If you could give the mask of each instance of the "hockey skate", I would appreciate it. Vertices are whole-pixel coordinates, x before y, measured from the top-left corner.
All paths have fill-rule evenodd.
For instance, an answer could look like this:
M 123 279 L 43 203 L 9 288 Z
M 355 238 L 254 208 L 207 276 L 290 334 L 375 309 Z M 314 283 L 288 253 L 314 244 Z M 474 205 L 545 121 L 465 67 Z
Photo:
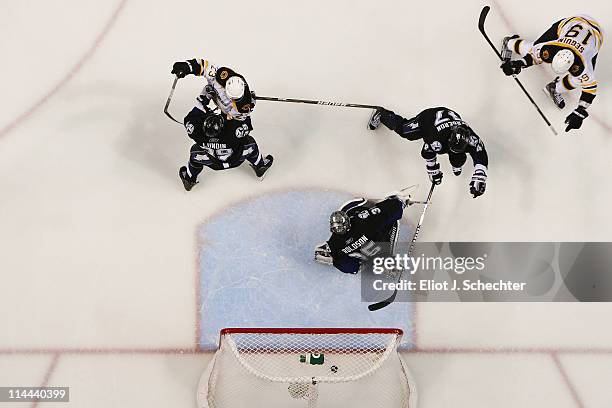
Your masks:
M 383 110 L 382 108 L 377 108 L 372 114 L 372 115 L 368 123 L 368 129 L 371 130 L 375 130 L 380 126 L 381 122 L 381 118 Z
M 544 92 L 550 97 L 553 102 L 557 107 L 557 108 L 562 109 L 565 107 L 565 103 L 564 99 L 562 95 L 556 91 L 556 85 L 559 80 L 558 76 L 555 80 L 545 86 Z
M 265 174 L 270 167 L 272 166 L 273 162 L 273 156 L 271 155 L 267 155 L 263 160 L 263 164 L 262 164 L 258 166 L 253 166 L 252 164 L 252 167 L 256 175 L 258 176 L 262 181 L 265 176 Z
M 502 41 L 501 53 L 501 57 L 503 61 L 507 61 L 511 59 L 512 55 L 512 51 L 508 46 L 508 42 L 513 39 L 519 38 L 519 36 L 515 34 L 515 35 L 504 37 Z
M 186 166 L 182 166 L 179 170 L 179 176 L 183 184 L 186 191 L 190 191 L 198 182 L 196 181 L 192 181 L 187 171 L 187 167 Z

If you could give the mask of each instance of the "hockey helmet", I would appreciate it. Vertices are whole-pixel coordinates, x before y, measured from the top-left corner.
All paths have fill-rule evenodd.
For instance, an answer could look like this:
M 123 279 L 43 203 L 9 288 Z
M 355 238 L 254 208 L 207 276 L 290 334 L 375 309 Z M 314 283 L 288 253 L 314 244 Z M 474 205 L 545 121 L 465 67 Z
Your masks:
M 231 76 L 227 81 L 225 85 L 226 94 L 230 98 L 234 100 L 238 100 L 244 96 L 246 86 L 245 82 L 241 77 L 237 76 Z
M 337 234 L 344 234 L 349 231 L 350 227 L 350 221 L 349 217 L 347 213 L 343 211 L 334 211 L 330 217 L 330 232 Z
M 219 137 L 224 126 L 225 122 L 222 116 L 218 114 L 209 114 L 205 119 L 203 124 L 203 128 L 204 132 L 207 137 L 212 138 Z
M 449 150 L 454 153 L 464 153 L 468 145 L 468 139 L 470 135 L 470 130 L 465 124 L 455 125 L 452 129 L 451 127 L 451 132 L 449 140 Z
M 574 64 L 574 60 L 575 58 L 573 52 L 568 49 L 564 49 L 557 52 L 553 58 L 551 64 L 552 69 L 557 75 L 561 75 L 569 71 L 570 67 Z

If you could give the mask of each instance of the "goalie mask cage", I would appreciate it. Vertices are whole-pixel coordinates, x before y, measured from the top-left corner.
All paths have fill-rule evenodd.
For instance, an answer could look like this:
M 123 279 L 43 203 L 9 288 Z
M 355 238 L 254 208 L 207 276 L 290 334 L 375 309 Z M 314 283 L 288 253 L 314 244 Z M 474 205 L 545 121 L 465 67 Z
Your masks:
M 200 379 L 197 396 L 199 408 L 296 408 L 300 407 L 317 408 L 390 408 L 416 408 L 416 387 L 408 369 L 397 350 L 403 332 L 398 329 L 312 329 L 247 329 L 233 328 L 221 330 L 219 348 Z

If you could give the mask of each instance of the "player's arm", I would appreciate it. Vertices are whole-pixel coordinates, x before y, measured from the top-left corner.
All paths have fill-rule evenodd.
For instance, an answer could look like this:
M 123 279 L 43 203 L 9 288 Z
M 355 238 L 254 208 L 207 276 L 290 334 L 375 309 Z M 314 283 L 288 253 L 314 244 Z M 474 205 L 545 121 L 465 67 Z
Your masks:
M 175 62 L 172 69 L 171 73 L 176 75 L 177 77 L 182 78 L 188 75 L 192 74 L 196 76 L 201 76 L 205 74 L 211 66 L 210 61 L 203 59 L 191 59 L 191 60 Z
M 365 205 L 367 203 L 367 199 L 362 197 L 360 198 L 355 198 L 348 201 L 343 204 L 342 205 L 339 209 L 339 211 L 343 211 L 346 212 L 353 208 Z
M 591 70 L 585 70 L 587 71 L 578 77 L 574 77 L 568 74 L 562 79 L 561 83 L 567 90 L 571 90 L 579 88 L 582 90 L 578 106 L 574 110 L 566 119 L 565 122 L 567 126 L 565 131 L 567 132 L 573 129 L 579 129 L 582 125 L 583 120 L 589 116 L 587 109 L 595 99 L 597 93 L 598 85 Z
M 486 150 L 485 146 L 482 140 L 478 136 L 474 134 L 470 138 L 468 145 L 467 151 L 473 161 L 474 167 L 479 166 L 483 166 L 485 169 L 488 168 L 488 154 Z
M 384 226 L 387 226 L 402 218 L 403 211 L 406 205 L 406 201 L 397 196 L 391 196 L 378 203 L 369 210 L 374 221 Z
M 470 193 L 476 198 L 484 194 L 486 189 L 488 166 L 488 155 L 483 142 L 477 135 L 473 134 L 470 138 L 468 146 L 466 150 L 472 159 L 474 166 L 474 170 L 470 184 Z
M 426 160 L 426 170 L 429 178 L 432 183 L 437 185 L 441 184 L 443 176 L 439 163 L 437 163 L 437 153 L 434 151 L 429 143 L 424 143 L 422 148 L 421 153 L 422 158 Z

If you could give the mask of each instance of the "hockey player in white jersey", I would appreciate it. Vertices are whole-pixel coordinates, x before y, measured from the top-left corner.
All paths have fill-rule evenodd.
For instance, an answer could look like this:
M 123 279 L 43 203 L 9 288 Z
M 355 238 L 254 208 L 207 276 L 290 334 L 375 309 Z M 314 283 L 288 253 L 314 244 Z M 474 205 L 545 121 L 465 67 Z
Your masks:
M 207 82 L 198 99 L 202 111 L 208 104 L 212 100 L 215 104 L 229 120 L 238 120 L 243 121 L 247 119 L 255 107 L 255 95 L 250 89 L 244 77 L 228 67 L 217 67 L 211 64 L 208 60 L 202 59 L 190 59 L 192 60 L 178 62 L 174 63 L 171 73 L 181 78 L 191 74 L 198 76 L 203 76 Z
M 557 21 L 539 38 L 534 41 L 525 40 L 516 35 L 504 38 L 502 45 L 502 57 L 504 61 L 500 67 L 507 76 L 519 74 L 523 68 L 544 63 L 549 64 L 557 76 L 552 82 L 546 85 L 545 90 L 559 109 L 563 109 L 565 105 L 563 94 L 576 89 L 582 90 L 579 104 L 565 120 L 567 132 L 573 129 L 579 129 L 583 121 L 588 115 L 587 109 L 593 101 L 597 92 L 597 83 L 594 72 L 598 53 L 602 45 L 604 33 L 599 23 L 594 19 L 586 15 L 576 15 Z M 516 60 L 511 60 L 512 51 L 518 54 L 523 58 Z
M 257 143 L 249 134 L 253 130 L 250 115 L 255 106 L 256 96 L 250 89 L 244 77 L 228 67 L 217 67 L 204 59 L 192 59 L 173 63 L 172 73 L 181 79 L 190 74 L 205 77 L 207 84 L 196 100 L 196 105 L 184 119 L 184 123 L 188 136 L 196 142 L 191 148 L 189 164 L 179 169 L 179 176 L 187 192 L 197 183 L 198 177 L 204 166 L 217 171 L 239 166 L 244 160 L 249 161 L 257 176 L 261 178 L 273 163 L 273 155 L 262 156 Z M 212 110 L 209 106 L 212 100 L 216 108 Z

